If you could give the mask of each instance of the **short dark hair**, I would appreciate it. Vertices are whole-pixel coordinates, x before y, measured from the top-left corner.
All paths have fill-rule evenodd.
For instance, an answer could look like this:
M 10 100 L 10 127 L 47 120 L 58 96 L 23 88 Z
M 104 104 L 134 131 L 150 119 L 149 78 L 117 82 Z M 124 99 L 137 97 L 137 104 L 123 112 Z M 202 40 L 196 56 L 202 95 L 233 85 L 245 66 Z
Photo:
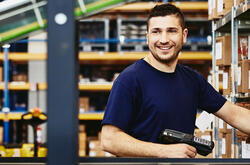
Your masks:
M 177 7 L 171 4 L 163 4 L 161 5 L 156 5 L 151 11 L 148 17 L 147 22 L 147 30 L 148 32 L 149 20 L 153 17 L 164 16 L 173 15 L 177 16 L 179 18 L 182 29 L 186 28 L 185 27 L 185 23 L 184 16 L 180 9 Z

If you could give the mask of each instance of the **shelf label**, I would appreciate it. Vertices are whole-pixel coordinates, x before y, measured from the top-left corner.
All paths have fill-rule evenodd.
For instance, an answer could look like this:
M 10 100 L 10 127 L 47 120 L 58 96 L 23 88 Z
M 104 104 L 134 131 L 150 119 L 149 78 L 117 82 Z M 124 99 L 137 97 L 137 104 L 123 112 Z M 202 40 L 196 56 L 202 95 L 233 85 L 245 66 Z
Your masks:
M 222 138 L 222 154 L 226 154 L 226 142 L 225 138 Z
M 241 67 L 238 67 L 238 80 L 237 83 L 239 87 L 241 84 Z
M 219 129 L 223 129 L 224 125 L 223 124 L 223 120 L 221 119 L 219 119 Z
M 247 9 L 247 3 L 243 5 L 243 11 L 244 13 Z
M 214 10 L 216 7 L 216 0 L 212 0 L 212 9 Z
M 250 89 L 250 71 L 249 69 L 248 80 L 248 89 Z
M 223 12 L 223 0 L 217 0 L 217 12 L 219 13 Z
M 247 52 L 248 60 L 250 60 L 250 34 L 248 37 L 248 48 Z
M 226 23 L 226 18 L 222 18 L 222 25 L 225 25 Z
M 223 89 L 228 89 L 228 74 L 229 73 L 225 72 L 223 74 Z
M 250 144 L 247 144 L 246 141 L 242 141 L 242 158 L 250 158 Z
M 212 2 L 213 4 L 212 0 L 208 0 L 208 14 L 211 15 L 212 15 L 212 7 L 213 6 Z
M 222 59 L 222 42 L 217 42 L 216 45 L 216 60 L 221 59 Z
M 233 127 L 231 125 L 227 124 L 227 129 L 232 129 Z

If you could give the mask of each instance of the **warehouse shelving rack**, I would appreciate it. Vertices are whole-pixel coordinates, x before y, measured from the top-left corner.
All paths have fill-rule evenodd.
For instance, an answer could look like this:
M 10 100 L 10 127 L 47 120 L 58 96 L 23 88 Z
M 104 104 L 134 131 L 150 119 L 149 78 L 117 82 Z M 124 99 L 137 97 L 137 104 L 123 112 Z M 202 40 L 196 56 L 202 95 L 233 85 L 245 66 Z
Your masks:
M 78 56 L 80 63 L 96 63 L 100 64 L 101 63 L 106 63 L 108 60 L 110 64 L 118 62 L 126 63 L 144 58 L 148 53 L 144 52 L 88 52 L 79 52 Z M 30 60 L 39 60 L 39 61 L 48 59 L 46 54 L 15 53 L 11 52 L 9 54 L 9 60 L 16 62 L 27 62 Z M 210 52 L 182 52 L 179 57 L 179 60 L 186 61 L 184 60 L 199 61 L 212 61 L 212 56 Z M 98 83 L 92 82 L 90 83 L 83 83 L 85 84 L 79 83 L 78 87 L 79 91 L 104 91 L 109 92 L 112 87 L 112 82 L 103 84 L 104 83 Z M 14 82 L 9 82 L 8 89 L 16 91 L 18 90 L 27 91 L 31 90 L 31 83 L 27 82 L 22 82 L 18 83 Z M 87 120 L 89 119 L 94 120 L 98 120 L 102 119 L 103 114 L 97 113 L 86 113 L 82 114 L 79 114 L 79 120 Z M 7 115 L 9 120 L 20 120 L 23 112 L 17 113 L 12 112 Z M 38 90 L 47 90 L 47 83 L 43 82 L 44 83 L 38 83 L 37 86 Z M 0 60 L 4 60 L 4 54 L 0 52 Z M 0 90 L 4 90 L 4 84 L 0 82 Z M 4 115 L 0 113 L 0 120 L 3 120 Z
M 125 52 L 128 51 L 137 52 L 148 51 L 148 47 L 146 41 L 146 19 L 140 18 L 142 19 L 136 18 L 119 18 L 121 17 L 117 18 L 117 36 L 120 40 L 120 42 L 121 43 L 117 44 L 117 50 L 118 52 L 125 51 Z M 129 42 L 123 42 L 127 40 L 132 40 Z
M 93 51 L 99 52 L 97 51 L 104 52 L 108 52 L 109 50 L 109 44 L 104 42 L 97 42 L 98 39 L 102 39 L 107 40 L 109 39 L 109 19 L 105 18 L 101 18 L 97 19 L 90 18 L 88 19 L 83 19 L 79 21 L 79 29 L 80 33 L 79 35 L 80 41 L 79 46 L 79 50 L 85 52 L 95 52 Z M 88 28 L 81 29 L 82 26 Z M 85 34 L 87 30 L 88 32 L 89 33 Z M 95 40 L 92 39 L 95 38 Z
M 232 90 L 231 94 L 228 98 L 231 102 L 236 103 L 242 96 L 238 94 L 237 86 L 238 82 L 238 74 L 237 70 L 238 66 L 238 33 L 250 33 L 250 27 L 249 23 L 250 17 L 250 0 L 245 0 L 244 2 L 238 5 L 233 6 L 230 12 L 229 12 L 221 18 L 217 20 L 212 20 L 212 34 L 213 46 L 212 44 L 213 52 L 213 58 L 212 62 L 213 74 L 213 85 L 217 90 L 219 85 L 218 82 L 218 68 L 216 68 L 216 51 L 215 49 L 216 37 L 224 34 L 225 33 L 231 33 L 231 46 L 232 44 L 231 51 L 232 59 L 231 68 L 232 70 L 231 74 L 232 80 Z M 234 158 L 239 158 L 240 155 L 237 150 L 240 148 L 240 144 L 238 144 L 236 133 L 236 129 L 232 127 L 232 145 L 231 150 L 232 148 L 231 157 Z M 218 134 L 218 128 L 219 122 L 217 117 L 215 117 L 214 124 L 214 137 L 216 144 L 215 146 L 219 145 L 219 141 Z M 215 156 L 217 158 L 221 156 L 221 150 L 217 147 L 215 147 Z M 249 96 L 243 97 L 249 101 Z
M 146 54 L 141 52 L 128 52 L 118 53 L 108 52 L 104 52 L 86 53 L 83 52 L 79 53 L 79 58 L 80 62 L 85 63 L 91 63 L 96 61 L 100 62 L 100 61 L 105 63 L 105 61 L 132 61 L 145 57 Z M 182 60 L 192 60 L 197 61 L 201 60 L 210 61 L 211 59 L 211 54 L 207 52 L 182 52 L 179 59 Z M 176 5 L 180 7 L 185 11 L 189 11 L 193 10 L 198 11 L 207 11 L 207 3 L 205 2 L 182 2 Z M 15 54 L 10 53 L 10 59 L 18 61 L 39 60 L 46 60 L 47 58 L 45 54 L 43 54 L 32 56 L 32 54 Z M 110 84 L 105 85 L 105 87 L 99 84 L 80 84 L 79 87 L 80 90 L 102 90 L 109 91 L 112 85 Z M 94 114 L 88 113 L 90 114 L 79 114 L 79 119 L 82 120 L 100 120 L 102 119 L 103 113 Z M 106 12 L 106 13 L 110 13 L 120 11 L 126 12 L 129 11 L 133 11 L 127 7 L 122 9 L 118 8 L 112 9 L 111 10 Z M 43 83 L 38 84 L 40 90 L 44 90 L 47 89 L 47 84 Z M 30 88 L 30 84 L 26 83 L 22 88 L 21 86 L 21 90 L 29 90 Z M 146 10 L 147 10 L 147 5 L 145 8 L 140 6 L 139 9 L 137 6 L 136 10 L 141 10 L 141 11 L 138 12 L 142 12 L 143 11 L 140 9 Z M 10 119 L 14 119 L 14 115 L 9 114 Z M 12 89 L 17 88 L 18 85 L 13 85 Z M 153 5 L 155 4 L 153 3 L 142 3 L 144 4 Z M 137 5 L 141 3 L 136 3 L 133 5 Z M 148 10 L 152 8 L 151 6 Z M 0 54 L 0 58 L 2 57 Z M 0 117 L 1 119 L 1 114 Z

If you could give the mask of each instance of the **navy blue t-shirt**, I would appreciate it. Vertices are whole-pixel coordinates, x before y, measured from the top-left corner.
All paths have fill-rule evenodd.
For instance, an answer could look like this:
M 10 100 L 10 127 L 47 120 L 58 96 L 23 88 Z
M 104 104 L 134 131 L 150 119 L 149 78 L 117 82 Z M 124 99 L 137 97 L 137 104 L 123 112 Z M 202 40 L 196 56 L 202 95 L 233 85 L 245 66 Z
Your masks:
M 156 142 L 160 132 L 166 129 L 172 129 L 183 132 L 193 134 L 195 126 L 196 113 L 198 108 L 213 113 L 217 111 L 223 106 L 226 101 L 226 99 L 220 94 L 198 73 L 187 67 L 180 64 L 177 64 L 175 72 L 171 73 L 162 72 L 156 69 L 146 62 L 145 60 L 141 59 L 128 67 L 118 76 L 113 85 L 109 98 L 102 123 L 102 125 L 107 124 L 113 125 L 121 129 L 128 134 L 140 140 L 152 142 Z

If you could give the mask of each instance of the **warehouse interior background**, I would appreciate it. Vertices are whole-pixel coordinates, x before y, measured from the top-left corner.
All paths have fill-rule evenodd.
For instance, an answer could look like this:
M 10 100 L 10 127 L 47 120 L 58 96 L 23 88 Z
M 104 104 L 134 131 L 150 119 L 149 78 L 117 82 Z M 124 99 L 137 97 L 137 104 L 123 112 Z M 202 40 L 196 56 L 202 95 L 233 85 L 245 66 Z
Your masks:
M 123 69 L 134 62 L 148 55 L 148 48 L 146 42 L 146 23 L 147 15 L 152 7 L 159 3 L 172 3 L 179 7 L 184 13 L 187 27 L 189 31 L 187 43 L 185 44 L 179 57 L 179 63 L 186 65 L 201 73 L 212 85 L 230 101 L 241 106 L 246 107 L 250 110 L 250 23 L 250 0 L 194 0 L 190 1 L 138 0 L 131 2 L 126 2 L 89 16 L 78 19 L 76 24 L 78 43 L 77 41 L 79 66 L 78 84 L 79 94 L 79 107 L 78 156 L 83 157 L 113 157 L 115 156 L 102 150 L 100 144 L 100 126 L 111 87 L 113 82 Z M 46 0 L 37 0 L 35 4 L 28 0 L 22 4 L 9 8 L 0 7 L 0 40 L 1 44 L 0 61 L 0 152 L 0 157 L 47 157 L 47 69 L 47 34 L 43 19 L 46 15 L 44 8 L 46 4 Z M 215 142 L 215 147 L 212 153 L 205 157 L 198 154 L 197 158 L 237 158 L 241 159 L 250 158 L 250 137 L 243 133 L 233 128 L 218 118 L 206 114 L 206 123 L 201 116 L 202 110 L 198 110 L 197 117 L 197 127 L 194 135 Z M 34 30 L 19 35 L 14 35 L 18 28 L 30 28 L 25 25 L 30 25 L 35 21 L 41 26 Z M 87 6 L 99 0 L 87 0 L 83 2 Z M 20 13 L 24 7 L 27 11 Z M 8 12 L 14 14 L 7 17 Z M 0 1 L 1 5 L 6 1 Z M 6 89 L 5 83 L 9 84 Z

